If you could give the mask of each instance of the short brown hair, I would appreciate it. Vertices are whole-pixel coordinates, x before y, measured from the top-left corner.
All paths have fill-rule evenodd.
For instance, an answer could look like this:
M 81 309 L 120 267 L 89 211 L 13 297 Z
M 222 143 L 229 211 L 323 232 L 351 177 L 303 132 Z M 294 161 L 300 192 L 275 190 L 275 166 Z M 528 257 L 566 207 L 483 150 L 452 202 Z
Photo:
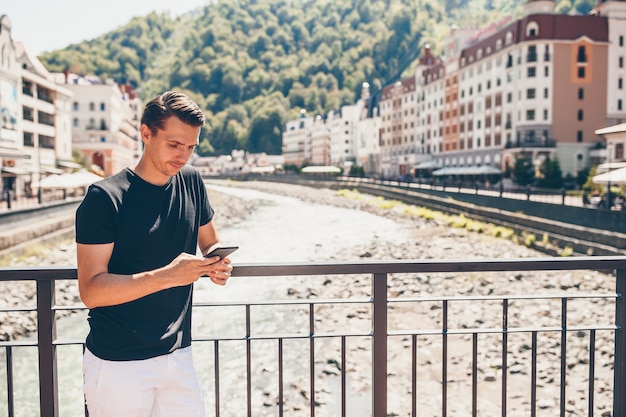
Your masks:
M 205 115 L 196 103 L 187 95 L 183 93 L 174 91 L 167 91 L 157 96 L 146 104 L 141 119 L 141 124 L 145 124 L 154 133 L 158 130 L 163 128 L 165 120 L 171 116 L 175 116 L 184 123 L 196 127 L 204 126 L 205 120 Z

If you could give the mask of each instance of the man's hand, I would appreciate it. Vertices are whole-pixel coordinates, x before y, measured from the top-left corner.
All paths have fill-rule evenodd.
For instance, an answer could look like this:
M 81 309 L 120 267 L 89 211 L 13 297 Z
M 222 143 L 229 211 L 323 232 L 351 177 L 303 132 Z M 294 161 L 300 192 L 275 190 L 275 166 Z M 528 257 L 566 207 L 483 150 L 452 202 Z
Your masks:
M 209 258 L 204 258 L 209 261 L 210 270 L 208 275 L 212 282 L 220 286 L 224 286 L 229 278 L 230 278 L 233 267 L 229 258 L 225 258 L 221 259 L 218 257 L 213 257 Z

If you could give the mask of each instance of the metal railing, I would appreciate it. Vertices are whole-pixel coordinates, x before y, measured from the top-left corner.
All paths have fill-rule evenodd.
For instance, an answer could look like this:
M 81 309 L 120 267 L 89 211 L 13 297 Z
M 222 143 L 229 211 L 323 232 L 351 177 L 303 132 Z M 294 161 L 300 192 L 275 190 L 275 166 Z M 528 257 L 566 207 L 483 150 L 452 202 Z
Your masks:
M 535 416 L 546 407 L 543 401 L 546 387 L 552 387 L 556 393 L 555 406 L 561 416 L 572 415 L 569 386 L 585 386 L 586 410 L 574 410 L 574 415 L 604 415 L 621 416 L 626 414 L 626 368 L 624 362 L 626 348 L 623 325 L 626 321 L 623 294 L 626 287 L 626 257 L 580 257 L 565 258 L 493 260 L 421 260 L 384 262 L 236 265 L 233 274 L 245 286 L 254 277 L 279 278 L 307 283 L 322 278 L 324 282 L 303 295 L 292 291 L 281 300 L 194 301 L 194 311 L 209 308 L 241 308 L 245 312 L 241 334 L 195 335 L 193 345 L 212 344 L 213 358 L 195 358 L 213 363 L 212 396 L 216 416 L 222 415 L 228 389 L 224 376 L 223 353 L 230 342 L 243 344 L 241 359 L 246 363 L 237 370 L 237 379 L 245 380 L 245 393 L 237 393 L 238 415 L 254 415 L 273 406 L 276 415 L 326 415 L 321 408 L 328 398 L 321 396 L 336 395 L 340 410 L 332 415 L 367 415 L 350 411 L 351 382 L 357 379 L 350 364 L 361 348 L 349 351 L 346 344 L 366 338 L 371 349 L 367 371 L 371 375 L 361 387 L 371 406 L 366 412 L 375 417 L 384 417 L 392 413 L 416 416 L 434 396 L 439 397 L 436 406 L 441 416 L 457 415 L 451 407 L 463 402 L 469 408 L 463 415 L 480 416 L 484 380 L 499 385 L 500 398 L 495 405 L 502 416 L 518 415 L 511 399 L 520 395 L 520 381 L 513 381 L 521 366 L 528 368 L 523 390 L 528 394 L 523 415 Z M 8 417 L 20 415 L 14 407 L 15 375 L 22 372 L 14 367 L 13 358 L 16 349 L 38 347 L 39 416 L 60 417 L 57 348 L 68 345 L 82 346 L 82 341 L 58 340 L 56 332 L 57 314 L 80 306 L 56 306 L 55 281 L 76 279 L 75 268 L 0 268 L 0 282 L 36 282 L 36 303 L 32 306 L 0 306 L 0 314 L 36 313 L 36 341 L 11 340 L 0 343 L 5 355 L 6 408 Z M 523 273 L 540 271 L 563 275 L 581 271 L 606 274 L 606 282 L 592 291 L 570 291 L 553 283 L 557 291 L 513 292 L 509 280 L 494 284 L 499 293 L 480 294 L 476 291 L 432 294 L 445 281 L 463 281 L 461 288 L 474 287 L 490 273 L 502 278 L 514 272 L 522 288 L 529 289 Z M 257 321 L 251 311 L 259 307 L 288 306 L 300 305 L 306 317 L 304 331 L 287 332 L 295 317 L 291 312 L 277 326 L 282 330 L 273 334 L 256 330 Z M 253 343 L 275 343 L 274 386 L 261 388 L 273 399 L 259 403 L 255 353 Z M 297 389 L 308 402 L 308 410 L 287 409 L 287 389 L 297 384 L 289 380 L 288 353 L 306 364 L 304 382 Z M 322 331 L 320 313 L 325 307 L 332 310 L 330 316 L 341 317 L 367 316 L 368 328 L 358 329 L 349 322 L 343 330 Z M 329 363 L 334 366 L 338 395 L 326 386 L 320 387 L 319 375 Z M 472 308 L 480 304 L 495 306 L 497 326 L 489 322 L 487 313 L 481 312 L 475 322 L 468 322 Z M 522 323 L 521 314 L 535 307 L 558 318 L 556 324 L 542 321 L 547 316 L 531 315 L 531 323 Z M 582 300 L 592 300 L 576 323 L 572 323 L 572 304 Z M 317 296 L 331 280 L 344 289 L 328 299 Z M 338 341 L 337 359 L 322 360 L 327 347 L 323 340 Z M 424 366 L 438 370 L 437 383 L 422 382 Z M 469 388 L 466 395 L 458 395 L 459 369 L 467 376 Z M 589 341 L 584 348 L 570 357 L 573 347 L 572 337 Z M 309 349 L 288 351 L 287 342 L 302 340 Z M 400 383 L 392 367 L 404 368 L 411 380 Z M 431 354 L 420 362 L 426 338 L 436 342 L 436 348 L 428 344 Z M 486 360 L 480 343 L 487 343 L 487 350 L 498 353 L 499 358 Z M 511 340 L 520 335 L 530 339 L 515 348 Z M 610 321 L 603 324 L 600 310 L 609 308 Z M 519 349 L 530 353 L 526 363 L 516 355 Z M 418 398 L 418 392 L 427 384 L 429 398 Z M 598 374 L 609 372 L 612 382 L 606 385 Z M 429 325 L 420 310 L 437 316 Z M 400 310 L 414 318 L 409 321 L 396 313 Z M 366 283 L 360 296 L 356 288 L 358 282 Z M 598 344 L 599 334 L 610 343 Z M 551 311 L 547 308 L 555 300 L 558 307 Z M 484 377 L 492 369 L 498 370 L 494 376 Z M 584 365 L 586 372 L 572 372 Z M 230 315 L 220 315 L 221 321 Z

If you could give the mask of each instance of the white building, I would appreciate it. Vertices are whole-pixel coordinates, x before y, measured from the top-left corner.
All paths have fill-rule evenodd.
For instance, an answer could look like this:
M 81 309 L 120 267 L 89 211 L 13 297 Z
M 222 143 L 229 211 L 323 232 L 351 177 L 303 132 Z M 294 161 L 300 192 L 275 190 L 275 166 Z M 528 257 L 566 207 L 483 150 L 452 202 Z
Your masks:
M 363 82 L 361 97 L 357 103 L 360 112 L 359 121 L 357 125 L 356 140 L 356 161 L 357 165 L 363 167 L 364 173 L 370 175 L 379 173 L 380 159 L 380 141 L 381 119 L 379 112 L 378 100 L 378 96 L 370 96 L 369 83 Z
M 309 148 L 310 144 L 311 129 L 314 120 L 310 117 L 306 117 L 306 112 L 303 110 L 299 119 L 286 122 L 286 128 L 282 135 L 282 153 L 284 157 L 285 165 L 290 165 L 300 167 L 307 162 L 307 154 L 310 154 L 310 149 L 304 149 Z
M 56 74 L 57 80 L 64 82 L 66 87 L 73 92 L 72 111 L 72 138 L 73 148 L 83 154 L 94 165 L 101 168 L 106 176 L 115 174 L 124 168 L 135 164 L 141 155 L 142 145 L 139 133 L 140 120 L 142 108 L 141 101 L 130 86 L 118 85 L 110 79 L 103 83 L 96 77 L 83 77 L 72 74 Z
M 3 197 L 9 189 L 15 196 L 29 195 L 35 192 L 40 179 L 50 174 L 58 173 L 77 166 L 72 161 L 70 106 L 72 91 L 55 83 L 41 62 L 20 43 L 12 41 L 10 20 L 4 15 L 0 19 L 0 111 L 2 115 L 0 126 L 0 157 L 2 161 L 2 180 L 0 187 Z
M 21 43 L 17 41 L 16 46 L 18 61 L 21 67 L 22 92 L 21 96 L 22 112 L 22 127 L 24 150 L 23 148 L 26 168 L 33 172 L 31 185 L 36 188 L 39 180 L 49 174 L 57 174 L 62 172 L 67 168 L 78 167 L 72 160 L 71 102 L 73 94 L 70 90 L 51 81 L 51 75 L 39 60 L 26 49 Z
M 609 126 L 626 122 L 626 28 L 626 2 L 622 1 L 612 1 L 600 0 L 595 8 L 592 12 L 593 15 L 606 17 L 608 21 L 609 54 L 607 68 L 608 73 L 607 78 L 608 87 L 607 96 L 607 125 Z

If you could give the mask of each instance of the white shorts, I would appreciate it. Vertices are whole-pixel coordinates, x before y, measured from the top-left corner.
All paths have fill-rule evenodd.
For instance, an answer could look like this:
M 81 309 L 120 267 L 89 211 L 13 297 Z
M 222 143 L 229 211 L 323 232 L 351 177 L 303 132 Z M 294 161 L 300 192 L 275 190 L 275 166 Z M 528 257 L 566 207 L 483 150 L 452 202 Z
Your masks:
M 126 361 L 113 361 L 103 360 L 97 357 L 87 349 L 84 354 L 83 369 L 85 399 L 90 417 L 205 417 L 204 400 L 193 365 L 191 347 L 177 350 L 170 354 L 144 360 Z

